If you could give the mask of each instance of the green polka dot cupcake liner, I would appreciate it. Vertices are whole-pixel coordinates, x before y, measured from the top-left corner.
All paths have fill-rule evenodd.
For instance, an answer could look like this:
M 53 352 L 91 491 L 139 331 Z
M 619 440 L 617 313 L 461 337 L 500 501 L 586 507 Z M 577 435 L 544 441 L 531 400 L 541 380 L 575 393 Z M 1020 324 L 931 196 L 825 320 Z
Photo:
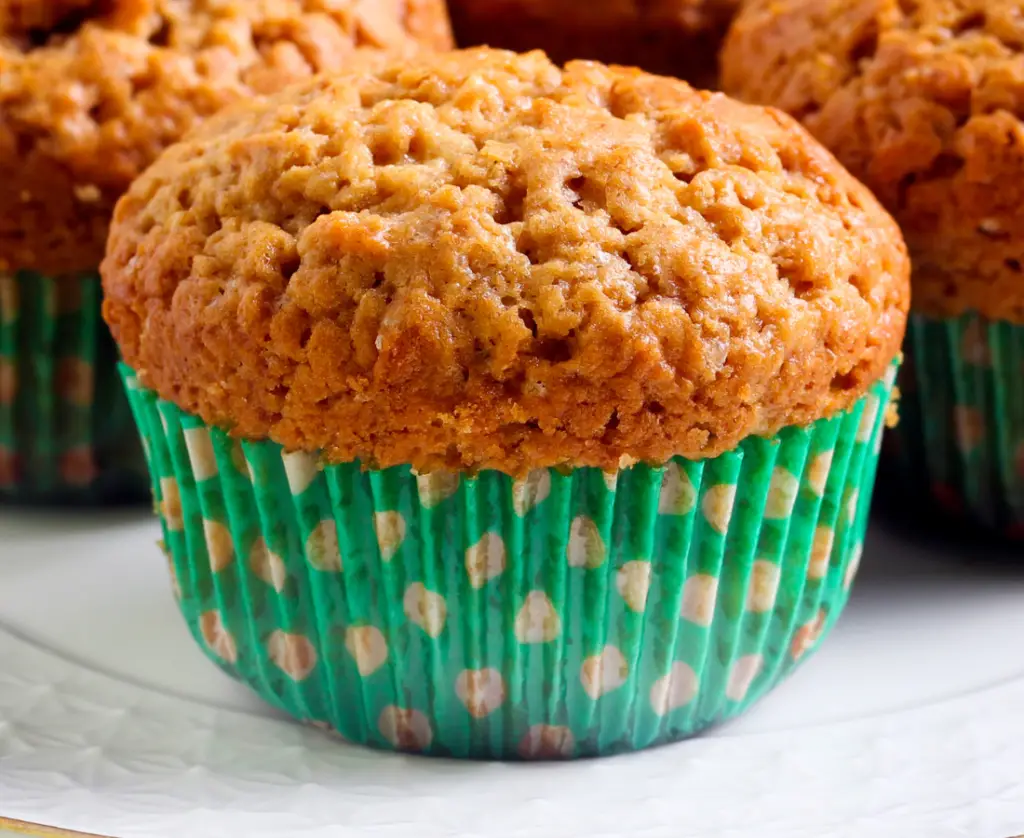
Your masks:
M 284 712 L 371 747 L 459 758 L 545 759 L 612 754 L 680 739 L 741 713 L 799 666 L 838 619 L 860 560 L 885 413 L 895 369 L 848 411 L 806 427 L 788 427 L 771 439 L 749 438 L 730 453 L 700 462 L 674 459 L 662 468 L 639 465 L 611 474 L 592 468 L 537 470 L 518 480 L 492 470 L 474 474 L 415 474 L 408 466 L 366 471 L 357 463 L 325 465 L 314 454 L 286 452 L 272 441 L 238 441 L 143 388 L 130 369 L 121 368 L 147 451 L 176 596 L 195 641 L 213 662 Z
M 954 516 L 1013 538 L 1024 539 L 1024 327 L 1003 321 L 992 321 L 972 313 L 953 319 L 933 319 L 913 314 L 909 320 L 905 348 L 906 362 L 899 377 L 901 422 L 887 444 L 887 466 L 895 465 L 896 477 L 919 498 L 938 506 Z
M 132 417 L 117 371 L 117 352 L 100 314 L 101 286 L 97 274 L 50 277 L 23 271 L 12 274 L 0 274 L 0 503 L 87 504 L 144 500 L 148 495 L 145 464 Z

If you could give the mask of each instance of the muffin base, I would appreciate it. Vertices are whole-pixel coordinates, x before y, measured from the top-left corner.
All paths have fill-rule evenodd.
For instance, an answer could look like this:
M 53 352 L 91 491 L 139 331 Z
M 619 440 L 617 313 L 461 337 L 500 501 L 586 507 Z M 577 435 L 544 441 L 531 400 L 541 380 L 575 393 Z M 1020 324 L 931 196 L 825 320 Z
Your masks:
M 735 450 L 701 463 L 675 459 L 662 469 L 640 465 L 609 475 L 590 468 L 536 471 L 520 481 L 490 470 L 471 477 L 443 474 L 415 476 L 407 466 L 366 472 L 356 463 L 321 466 L 314 454 L 286 453 L 273 442 L 239 442 L 141 387 L 129 368 L 121 367 L 147 450 L 177 596 L 188 627 L 211 660 L 285 712 L 369 746 L 464 758 L 568 758 L 628 751 L 686 737 L 743 711 L 797 666 L 833 625 L 843 607 L 860 558 L 892 375 L 879 383 L 849 411 L 805 428 L 787 428 L 771 439 L 749 438 Z
M 901 422 L 887 443 L 886 467 L 914 497 L 926 500 L 965 523 L 972 523 L 1014 539 L 1024 539 L 1024 327 L 970 313 L 959 318 L 937 319 L 911 314 L 905 347 L 906 363 L 899 378 Z
M 39 504 L 100 504 L 143 501 L 148 497 L 144 458 L 118 375 L 116 349 L 100 317 L 101 280 L 94 274 L 53 277 L 25 271 L 0 275 L 0 503 Z

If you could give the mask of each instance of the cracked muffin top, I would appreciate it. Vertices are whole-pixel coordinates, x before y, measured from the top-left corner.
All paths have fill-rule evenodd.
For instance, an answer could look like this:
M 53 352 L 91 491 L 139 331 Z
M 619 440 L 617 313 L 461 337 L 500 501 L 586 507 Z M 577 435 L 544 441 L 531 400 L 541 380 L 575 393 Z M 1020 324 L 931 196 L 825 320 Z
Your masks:
M 445 48 L 451 45 L 444 0 L 0 0 L 0 227 L 0 270 L 31 269 L 52 273 L 94 270 L 102 257 L 109 219 L 116 201 L 134 177 L 164 149 L 198 122 L 227 104 L 253 94 L 269 92 L 319 71 L 336 71 L 355 64 L 382 63 L 381 49 L 409 52 L 418 47 Z
M 248 439 L 273 439 L 289 449 L 322 450 L 328 459 L 383 467 L 407 462 L 420 471 L 492 468 L 516 475 L 536 467 L 590 465 L 609 470 L 634 462 L 718 455 L 752 434 L 767 434 L 845 409 L 885 372 L 902 341 L 908 304 L 908 260 L 897 227 L 872 196 L 791 118 L 635 70 L 574 61 L 561 71 L 539 52 L 524 55 L 481 49 L 432 56 L 404 66 L 301 83 L 274 97 L 230 109 L 163 154 L 118 203 L 103 269 L 106 319 L 140 381 L 183 409 Z
M 679 77 L 701 86 L 714 85 L 717 73 L 717 50 L 740 0 L 449 0 L 453 26 L 460 46 L 480 44 L 519 50 L 542 48 L 557 62 L 578 59 L 594 59 L 606 62 L 641 66 L 645 70 Z
M 914 309 L 935 316 L 953 316 L 973 309 L 988 317 L 1024 323 L 1024 127 L 1024 7 L 1019 0 L 749 0 L 727 39 L 722 58 L 723 85 L 729 92 L 750 101 L 777 106 L 798 117 L 857 176 L 870 186 L 901 224 L 914 264 Z

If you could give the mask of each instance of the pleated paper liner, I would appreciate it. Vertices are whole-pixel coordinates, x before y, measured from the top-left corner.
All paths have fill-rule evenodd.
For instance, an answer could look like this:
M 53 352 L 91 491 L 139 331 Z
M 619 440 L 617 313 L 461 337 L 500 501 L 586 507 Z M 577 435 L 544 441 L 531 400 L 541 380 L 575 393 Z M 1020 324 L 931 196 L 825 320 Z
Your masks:
M 908 497 L 942 509 L 943 517 L 979 525 L 1010 538 L 1024 539 L 1024 327 L 971 314 L 954 319 L 931 319 L 916 314 L 910 317 L 905 348 L 906 362 L 899 377 L 901 422 L 887 444 L 887 473 L 893 470 L 893 484 L 902 487 L 901 505 L 906 505 Z
M 271 442 L 238 442 L 142 388 L 130 370 L 122 368 L 148 453 L 180 608 L 198 643 L 215 663 L 292 716 L 336 729 L 344 738 L 376 747 L 473 758 L 548 758 L 614 753 L 679 739 L 741 712 L 796 667 L 834 623 L 845 602 L 861 553 L 891 375 L 847 412 L 805 428 L 787 428 L 773 439 L 750 438 L 734 451 L 701 463 L 675 459 L 662 469 L 639 465 L 612 475 L 590 468 L 536 471 L 518 481 L 491 470 L 470 478 L 453 474 L 414 475 L 406 466 L 366 472 L 356 464 L 321 466 L 313 455 L 286 452 Z
M 118 376 L 116 349 L 100 317 L 100 279 L 94 274 L 50 278 L 26 271 L 11 275 L 0 274 L 0 502 L 33 503 L 101 503 L 145 500 L 148 496 L 145 463 L 130 410 Z

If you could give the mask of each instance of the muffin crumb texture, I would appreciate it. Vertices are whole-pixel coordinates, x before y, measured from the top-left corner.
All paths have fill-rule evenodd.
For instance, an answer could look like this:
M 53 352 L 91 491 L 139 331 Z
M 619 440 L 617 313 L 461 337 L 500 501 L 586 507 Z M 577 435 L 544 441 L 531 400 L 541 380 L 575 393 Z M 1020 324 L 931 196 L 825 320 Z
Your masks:
M 105 313 L 127 361 L 160 396 L 238 435 L 381 467 L 407 462 L 421 472 L 492 468 L 519 475 L 538 467 L 591 465 L 614 471 L 624 462 L 710 457 L 734 447 L 746 436 L 810 422 L 848 407 L 884 374 L 902 339 L 908 303 L 908 260 L 896 226 L 869 194 L 790 118 L 663 78 L 579 61 L 559 70 L 539 52 L 523 56 L 483 49 L 432 57 L 373 73 L 317 79 L 219 115 L 161 157 L 119 203 L 104 267 Z
M 257 93 L 266 93 L 317 72 L 383 63 L 381 50 L 409 53 L 421 47 L 442 49 L 452 46 L 444 0 L 0 0 L 0 261 L 0 270 L 28 269 L 56 273 L 93 269 L 102 258 L 108 221 L 116 201 L 134 177 L 164 149 L 198 122 L 227 104 Z
M 1024 122 L 1024 7 L 1016 0 L 749 0 L 737 17 L 721 57 L 723 88 L 745 100 L 780 107 L 800 119 L 852 172 L 870 186 L 901 225 L 914 262 L 914 309 L 932 317 L 957 316 L 973 309 L 989 318 L 1024 323 Z

